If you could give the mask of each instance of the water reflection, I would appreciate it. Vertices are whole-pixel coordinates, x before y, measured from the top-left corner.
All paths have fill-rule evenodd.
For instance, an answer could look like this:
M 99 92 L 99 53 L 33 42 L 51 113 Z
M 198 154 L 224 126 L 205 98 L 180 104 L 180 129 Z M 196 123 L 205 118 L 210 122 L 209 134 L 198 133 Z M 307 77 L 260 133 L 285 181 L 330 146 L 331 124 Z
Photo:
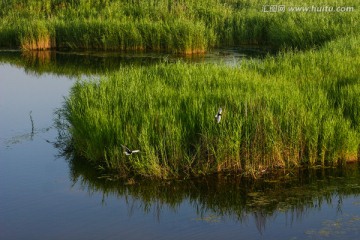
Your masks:
M 177 210 L 183 201 L 188 201 L 198 216 L 198 221 L 215 222 L 225 218 L 240 223 L 246 223 L 250 218 L 254 219 L 258 230 L 261 234 L 266 226 L 277 214 L 285 214 L 288 220 L 288 224 L 293 225 L 305 218 L 308 212 L 312 210 L 319 210 L 326 204 L 335 206 L 338 213 L 342 213 L 343 199 L 349 196 L 358 196 L 360 192 L 360 186 L 359 182 L 360 172 L 359 164 L 346 165 L 342 168 L 312 169 L 301 169 L 289 172 L 273 173 L 255 181 L 236 175 L 219 175 L 189 180 L 151 181 L 146 181 L 130 179 L 126 181 L 115 180 L 111 181 L 104 175 L 100 177 L 96 171 L 81 160 L 77 159 L 69 160 L 73 185 L 78 184 L 92 194 L 102 194 L 104 205 L 108 197 L 125 198 L 130 214 L 135 209 L 140 209 L 145 213 L 155 214 L 160 221 L 164 209 Z
M 188 202 L 194 212 L 199 217 L 195 220 L 210 223 L 216 223 L 227 219 L 240 224 L 247 224 L 250 218 L 254 220 L 258 232 L 262 234 L 267 225 L 274 221 L 277 215 L 285 215 L 288 223 L 291 227 L 308 218 L 308 212 L 323 211 L 324 206 L 329 205 L 334 206 L 337 213 L 341 215 L 344 207 L 349 207 L 343 200 L 350 197 L 356 197 L 360 195 L 360 163 L 354 163 L 346 165 L 339 168 L 296 169 L 271 172 L 256 180 L 233 174 L 221 174 L 187 180 L 152 181 L 139 179 L 114 179 L 114 175 L 98 174 L 102 170 L 89 165 L 87 161 L 73 155 L 67 130 L 67 126 L 61 123 L 61 113 L 56 124 L 59 134 L 55 146 L 59 149 L 59 153 L 68 160 L 70 168 L 72 185 L 80 185 L 80 188 L 94 195 L 102 195 L 102 203 L 106 205 L 107 199 L 112 198 L 126 199 L 126 203 L 131 215 L 135 210 L 155 215 L 159 221 L 170 209 L 176 212 L 184 202 Z M 309 237 L 318 233 L 316 232 L 308 232 Z M 357 225 L 360 224 L 360 218 Z
M 98 74 L 115 71 L 126 65 L 146 65 L 155 64 L 161 62 L 171 62 L 182 61 L 194 63 L 199 62 L 208 62 L 217 63 L 222 62 L 231 65 L 235 65 L 244 58 L 260 58 L 265 56 L 269 50 L 246 46 L 246 48 L 237 48 L 215 49 L 205 54 L 197 55 L 173 55 L 158 53 L 133 53 L 129 52 L 123 53 L 115 52 L 68 52 L 46 51 L 27 51 L 23 52 L 17 51 L 0 51 L 0 62 L 5 62 L 14 64 L 25 69 L 27 73 L 38 74 L 49 73 L 61 75 L 74 76 Z
M 68 191 L 67 165 L 62 166 L 63 160 L 52 161 L 53 150 L 44 140 L 48 139 L 53 140 L 55 136 L 52 125 L 53 109 L 61 104 L 61 95 L 66 94 L 72 82 L 62 78 L 29 78 L 24 74 L 8 74 L 15 69 L 6 67 L 3 72 L 7 79 L 3 94 L 7 93 L 2 110 L 2 135 L 11 140 L 5 144 L 10 146 L 18 142 L 29 141 L 30 145 L 20 144 L 1 152 L 1 224 L 1 235 L 3 239 L 26 238 L 47 238 L 67 233 L 68 238 L 105 238 L 109 236 L 126 239 L 135 238 L 140 229 L 150 236 L 164 236 L 164 229 L 168 228 L 171 235 L 165 235 L 164 239 L 183 239 L 194 233 L 203 233 L 197 238 L 210 239 L 216 231 L 224 238 L 238 238 L 240 233 L 242 238 L 260 239 L 259 235 L 253 235 L 248 226 L 255 222 L 257 228 L 268 240 L 271 232 L 280 231 L 276 221 L 278 216 L 285 216 L 287 224 L 297 226 L 286 230 L 282 224 L 281 239 L 287 231 L 291 237 L 306 238 L 303 233 L 310 237 L 334 236 L 331 231 L 346 231 L 346 235 L 338 233 L 339 239 L 358 239 L 360 222 L 358 197 L 360 192 L 360 168 L 358 164 L 349 165 L 339 169 L 324 169 L 302 170 L 272 174 L 256 181 L 233 175 L 220 175 L 184 181 L 142 181 L 138 179 L 129 179 L 125 181 L 111 180 L 105 175 L 99 177 L 99 173 L 79 158 L 72 156 L 71 149 L 63 149 L 72 145 L 64 145 L 60 139 L 53 144 L 68 161 L 73 188 L 79 187 L 96 197 L 90 198 L 85 194 L 75 195 L 73 191 Z M 109 65 L 114 64 L 114 69 L 118 68 L 122 63 L 100 57 L 96 60 L 89 60 L 90 65 L 86 65 L 87 57 L 64 53 L 38 52 L 34 55 L 22 55 L 18 52 L 0 53 L 0 61 L 8 62 L 26 69 L 29 74 L 55 73 L 78 76 L 82 74 L 109 71 Z M 157 225 L 143 220 L 143 216 L 130 220 L 118 209 L 124 198 L 130 216 L 139 212 L 156 216 L 159 222 L 170 217 L 169 211 L 175 211 L 180 217 L 167 225 L 163 222 Z M 301 222 L 311 222 L 313 215 L 319 216 L 319 225 L 302 228 Z M 66 139 L 67 126 L 59 121 L 55 128 Z M 333 205 L 340 218 L 329 218 L 328 205 Z M 97 208 L 99 194 L 105 207 Z M 229 221 L 216 229 L 214 224 L 223 223 L 224 219 Z M 183 213 L 184 204 L 192 214 Z M 174 230 L 172 223 L 183 226 Z M 19 129 L 20 134 L 13 134 L 12 129 Z M 198 224 L 197 228 L 191 229 L 186 227 Z M 9 108 L 16 109 L 15 114 L 9 112 Z M 232 228 L 228 226 L 234 222 L 236 226 Z M 192 221 L 185 223 L 190 215 Z M 14 119 L 23 119 L 15 124 Z M 147 224 L 147 233 L 142 227 Z M 88 226 L 78 229 L 79 221 L 81 226 Z M 240 225 L 247 229 L 242 231 Z M 25 102 L 31 105 L 21 105 Z M 294 233 L 295 228 L 300 230 Z M 197 223 L 210 223 L 205 225 Z

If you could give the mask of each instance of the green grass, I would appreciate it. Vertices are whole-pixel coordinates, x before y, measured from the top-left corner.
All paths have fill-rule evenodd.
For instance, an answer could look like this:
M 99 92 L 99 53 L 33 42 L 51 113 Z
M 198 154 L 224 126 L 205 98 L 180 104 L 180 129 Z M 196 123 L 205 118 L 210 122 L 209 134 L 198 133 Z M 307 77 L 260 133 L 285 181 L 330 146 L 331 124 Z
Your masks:
M 302 52 L 288 52 L 275 57 L 267 57 L 263 62 L 243 61 L 241 65 L 233 68 L 223 65 L 178 63 L 174 64 L 160 64 L 148 67 L 126 67 L 95 80 L 78 81 L 74 86 L 61 111 L 63 119 L 68 122 L 72 146 L 77 154 L 89 160 L 92 165 L 121 176 L 140 176 L 152 178 L 172 178 L 196 176 L 225 171 L 240 172 L 255 176 L 263 170 L 277 168 L 289 168 L 298 166 L 335 165 L 356 160 L 360 141 L 360 80 L 358 70 L 360 66 L 360 40 L 357 35 L 330 42 L 318 50 L 310 50 Z M 124 156 L 121 143 L 133 149 L 141 149 L 140 153 L 129 156 Z M 224 108 L 221 124 L 216 123 L 214 117 L 219 107 Z
M 276 49 L 291 47 L 301 49 L 310 48 L 345 35 L 359 33 L 360 26 L 359 3 L 352 0 L 330 0 L 326 2 L 326 6 L 346 6 L 353 7 L 354 11 L 346 12 L 289 12 L 291 6 L 325 6 L 311 0 L 300 2 L 292 0 L 284 0 L 276 4 L 282 4 L 286 6 L 287 11 L 274 13 L 263 12 L 263 6 L 270 3 L 264 0 L 187 0 L 177 1 L 163 0 L 133 1 L 97 0 L 87 1 L 43 0 L 39 1 L 31 0 L 15 0 L 13 1 L 1 1 L 0 6 L 0 48 L 20 48 L 25 50 L 38 49 L 81 50 L 162 51 L 187 54 L 204 52 L 212 47 L 235 46 L 246 44 L 258 44 L 270 46 Z

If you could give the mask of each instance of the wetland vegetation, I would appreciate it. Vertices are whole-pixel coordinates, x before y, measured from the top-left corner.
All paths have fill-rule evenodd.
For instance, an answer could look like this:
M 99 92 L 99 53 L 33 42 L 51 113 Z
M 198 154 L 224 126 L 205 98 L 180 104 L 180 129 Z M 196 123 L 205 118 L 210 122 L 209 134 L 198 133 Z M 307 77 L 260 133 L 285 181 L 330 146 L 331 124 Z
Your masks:
M 20 49 L 29 61 L 29 65 L 39 64 L 46 73 L 51 52 L 39 51 L 34 59 L 31 50 L 119 51 L 125 52 L 144 51 L 184 54 L 203 53 L 215 47 L 239 46 L 245 44 L 265 46 L 277 53 L 260 60 L 244 60 L 231 66 L 224 64 L 196 64 L 162 61 L 149 65 L 114 66 L 103 70 L 101 76 L 77 81 L 58 113 L 59 132 L 65 139 L 66 149 L 72 149 L 75 154 L 88 160 L 92 166 L 102 171 L 125 177 L 139 176 L 153 178 L 177 178 L 197 176 L 221 172 L 240 172 L 255 177 L 262 173 L 276 169 L 304 166 L 336 166 L 359 159 L 360 127 L 359 37 L 360 25 L 359 4 L 349 0 L 338 1 L 330 0 L 325 4 L 332 6 L 350 7 L 352 11 L 313 12 L 299 11 L 266 12 L 263 7 L 270 3 L 260 0 L 180 0 L 122 1 L 102 0 L 84 1 L 80 0 L 68 1 L 59 0 L 45 1 L 20 0 L 6 1 L 0 2 L 0 48 Z M 127 156 L 123 153 L 122 144 L 134 149 L 140 149 L 139 153 Z M 279 3 L 289 9 L 300 4 L 292 0 L 286 0 Z M 214 117 L 220 107 L 224 110 L 220 123 L 216 123 Z M 306 0 L 301 6 L 311 6 L 315 4 L 313 0 Z
M 116 178 L 111 172 L 100 172 L 86 160 L 70 153 L 68 163 L 62 156 L 56 157 L 57 150 L 48 143 L 54 141 L 56 134 L 52 121 L 54 108 L 59 107 L 63 100 L 62 96 L 67 96 L 75 80 L 58 76 L 57 67 L 52 75 L 48 70 L 43 74 L 43 68 L 39 65 L 39 74 L 35 74 L 35 66 L 28 72 L 22 65 L 13 66 L 1 63 L 0 67 L 4 106 L 0 108 L 2 117 L 1 136 L 1 204 L 1 217 L 3 224 L 2 239 L 48 238 L 65 234 L 67 238 L 116 238 L 126 239 L 167 238 L 184 239 L 189 238 L 206 239 L 221 236 L 229 239 L 244 235 L 248 240 L 261 238 L 274 239 L 284 238 L 288 239 L 299 238 L 303 239 L 324 238 L 357 239 L 359 234 L 359 165 L 354 164 L 333 168 L 300 169 L 282 170 L 283 174 L 267 171 L 263 177 L 254 181 L 239 174 L 223 173 L 187 180 L 153 180 L 133 177 L 124 181 L 107 181 Z M 3 142 L 25 134 L 28 138 L 15 143 Z M 30 109 L 34 124 L 34 133 L 31 137 L 33 127 L 29 115 Z M 79 223 L 87 227 L 78 229 Z M 220 124 L 225 120 L 225 113 Z
M 275 49 L 290 47 L 300 49 L 308 48 L 345 35 L 360 33 L 360 18 L 357 12 L 360 6 L 359 2 L 351 0 L 328 0 L 325 5 L 332 6 L 350 7 L 352 11 L 344 12 L 321 12 L 289 11 L 272 13 L 264 12 L 264 7 L 270 3 L 264 0 L 153 0 L 146 1 L 132 0 L 115 1 L 111 0 L 94 0 L 90 1 L 76 0 L 69 1 L 61 0 L 43 0 L 39 1 L 31 0 L 2 0 L 0 4 L 0 48 L 19 48 L 26 50 L 46 49 L 69 50 L 100 50 L 165 51 L 171 53 L 200 53 L 214 47 L 235 46 L 243 44 L 255 44 L 266 45 Z M 319 5 L 316 1 L 308 0 L 300 2 L 293 0 L 285 0 L 279 3 L 288 8 L 295 6 L 308 6 Z
M 138 66 L 127 67 L 93 80 L 80 80 L 75 83 L 63 108 L 59 110 L 60 122 L 66 122 L 70 135 L 69 142 L 79 156 L 85 157 L 95 166 L 126 177 L 134 175 L 155 178 L 172 178 L 196 176 L 219 172 L 241 172 L 256 177 L 259 173 L 279 168 L 289 168 L 301 166 L 337 166 L 349 161 L 357 161 L 360 141 L 360 86 L 358 70 L 360 66 L 360 40 L 358 36 L 349 36 L 325 44 L 320 48 L 300 52 L 292 51 L 265 58 L 263 61 L 244 60 L 239 66 L 230 67 L 225 65 L 205 64 L 189 64 L 180 62 L 173 64 L 164 63 L 146 67 Z M 123 154 L 122 143 L 131 148 L 140 149 L 140 153 L 127 156 Z M 224 108 L 220 124 L 216 123 L 214 117 L 219 107 Z
M 265 12 L 263 6 L 273 2 L 258 0 L 90 0 L 2 0 L 0 4 L 0 64 L 3 105 L 0 109 L 3 120 L 1 126 L 1 205 L 2 239 L 47 238 L 60 235 L 67 238 L 200 239 L 243 237 L 247 239 L 311 239 L 318 238 L 359 239 L 360 90 L 360 27 L 359 3 L 352 0 L 328 0 L 325 5 L 352 7 L 352 12 Z M 265 56 L 212 63 L 187 61 L 192 58 L 203 57 L 218 47 L 224 49 L 237 49 L 244 44 L 268 50 L 269 54 Z M 287 7 L 300 5 L 297 0 L 286 0 L 279 2 Z M 126 156 L 122 145 L 141 151 Z M 316 0 L 304 0 L 301 6 L 321 5 Z M 221 106 L 222 114 L 219 124 L 214 118 Z

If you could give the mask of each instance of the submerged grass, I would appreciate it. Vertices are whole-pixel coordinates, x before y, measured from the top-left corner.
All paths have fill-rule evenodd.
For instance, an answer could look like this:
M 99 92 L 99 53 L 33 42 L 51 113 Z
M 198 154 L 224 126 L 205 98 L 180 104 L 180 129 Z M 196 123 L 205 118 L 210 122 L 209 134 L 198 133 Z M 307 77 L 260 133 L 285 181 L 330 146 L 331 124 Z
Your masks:
M 130 50 L 165 51 L 173 53 L 201 53 L 214 46 L 235 46 L 243 44 L 259 44 L 271 46 L 276 49 L 287 47 L 302 49 L 308 48 L 345 35 L 359 33 L 360 25 L 360 16 L 358 12 L 360 3 L 352 0 L 327 0 L 326 6 L 331 7 L 333 11 L 320 11 L 325 5 L 309 0 L 300 2 L 293 0 L 282 0 L 280 4 L 286 7 L 285 12 L 266 12 L 269 2 L 264 0 L 183 0 L 179 1 L 163 0 L 134 1 L 126 0 L 119 1 L 111 0 L 74 1 L 56 0 L 21 0 L 7 1 L 0 1 L 0 48 L 21 48 L 25 50 L 38 49 L 61 49 L 84 50 L 94 49 L 105 50 Z M 293 7 L 309 7 L 309 11 L 302 10 L 292 11 Z M 344 11 L 337 11 L 337 7 L 343 7 Z
M 160 64 L 148 67 L 127 67 L 103 77 L 99 80 L 79 81 L 75 84 L 61 112 L 63 120 L 68 122 L 72 145 L 76 153 L 88 159 L 93 165 L 122 176 L 141 176 L 153 178 L 173 178 L 195 176 L 226 171 L 239 171 L 255 176 L 266 169 L 277 168 L 287 168 L 296 166 L 335 165 L 356 160 L 360 141 L 360 79 L 358 70 L 360 66 L 360 40 L 358 36 L 353 36 L 334 41 L 317 50 L 285 53 L 276 57 L 268 57 L 263 62 L 243 61 L 240 66 L 232 68 L 224 65 L 200 64 L 191 65 L 179 62 L 175 64 Z M 140 153 L 127 156 L 122 152 L 121 143 L 132 149 L 140 149 Z M 214 118 L 219 107 L 223 108 L 222 120 L 218 125 Z

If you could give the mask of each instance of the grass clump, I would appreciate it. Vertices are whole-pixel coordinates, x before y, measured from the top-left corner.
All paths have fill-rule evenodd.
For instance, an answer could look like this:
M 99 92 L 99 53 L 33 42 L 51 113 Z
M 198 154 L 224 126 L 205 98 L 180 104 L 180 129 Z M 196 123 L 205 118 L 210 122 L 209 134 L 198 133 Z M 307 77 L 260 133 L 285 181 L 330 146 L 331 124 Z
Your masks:
M 171 178 L 195 176 L 226 171 L 238 171 L 255 176 L 264 170 L 278 167 L 287 168 L 296 166 L 335 165 L 356 160 L 360 141 L 359 115 L 360 105 L 358 98 L 360 91 L 359 70 L 359 37 L 348 37 L 331 43 L 316 51 L 296 52 L 286 53 L 277 57 L 268 57 L 262 62 L 244 61 L 240 66 L 232 68 L 224 65 L 200 64 L 191 65 L 179 62 L 175 64 L 160 64 L 148 67 L 127 67 L 96 80 L 77 82 L 66 100 L 62 116 L 68 124 L 74 150 L 78 154 L 88 159 L 90 163 L 122 176 L 136 175 L 153 178 Z M 141 149 L 140 153 L 127 156 L 122 152 L 121 143 L 133 149 Z M 224 108 L 221 122 L 216 124 L 214 117 L 219 107 Z
M 92 20 L 82 21 L 76 20 L 71 22 L 59 21 L 55 26 L 57 47 L 64 49 L 74 49 L 87 50 L 91 49 L 104 50 L 136 50 L 165 51 L 173 53 L 188 53 L 188 54 L 204 52 L 207 46 L 205 35 L 205 25 L 200 23 L 195 24 L 186 20 L 175 20 L 168 23 L 143 21 L 139 22 L 126 21 L 122 22 L 118 21 L 102 21 Z

